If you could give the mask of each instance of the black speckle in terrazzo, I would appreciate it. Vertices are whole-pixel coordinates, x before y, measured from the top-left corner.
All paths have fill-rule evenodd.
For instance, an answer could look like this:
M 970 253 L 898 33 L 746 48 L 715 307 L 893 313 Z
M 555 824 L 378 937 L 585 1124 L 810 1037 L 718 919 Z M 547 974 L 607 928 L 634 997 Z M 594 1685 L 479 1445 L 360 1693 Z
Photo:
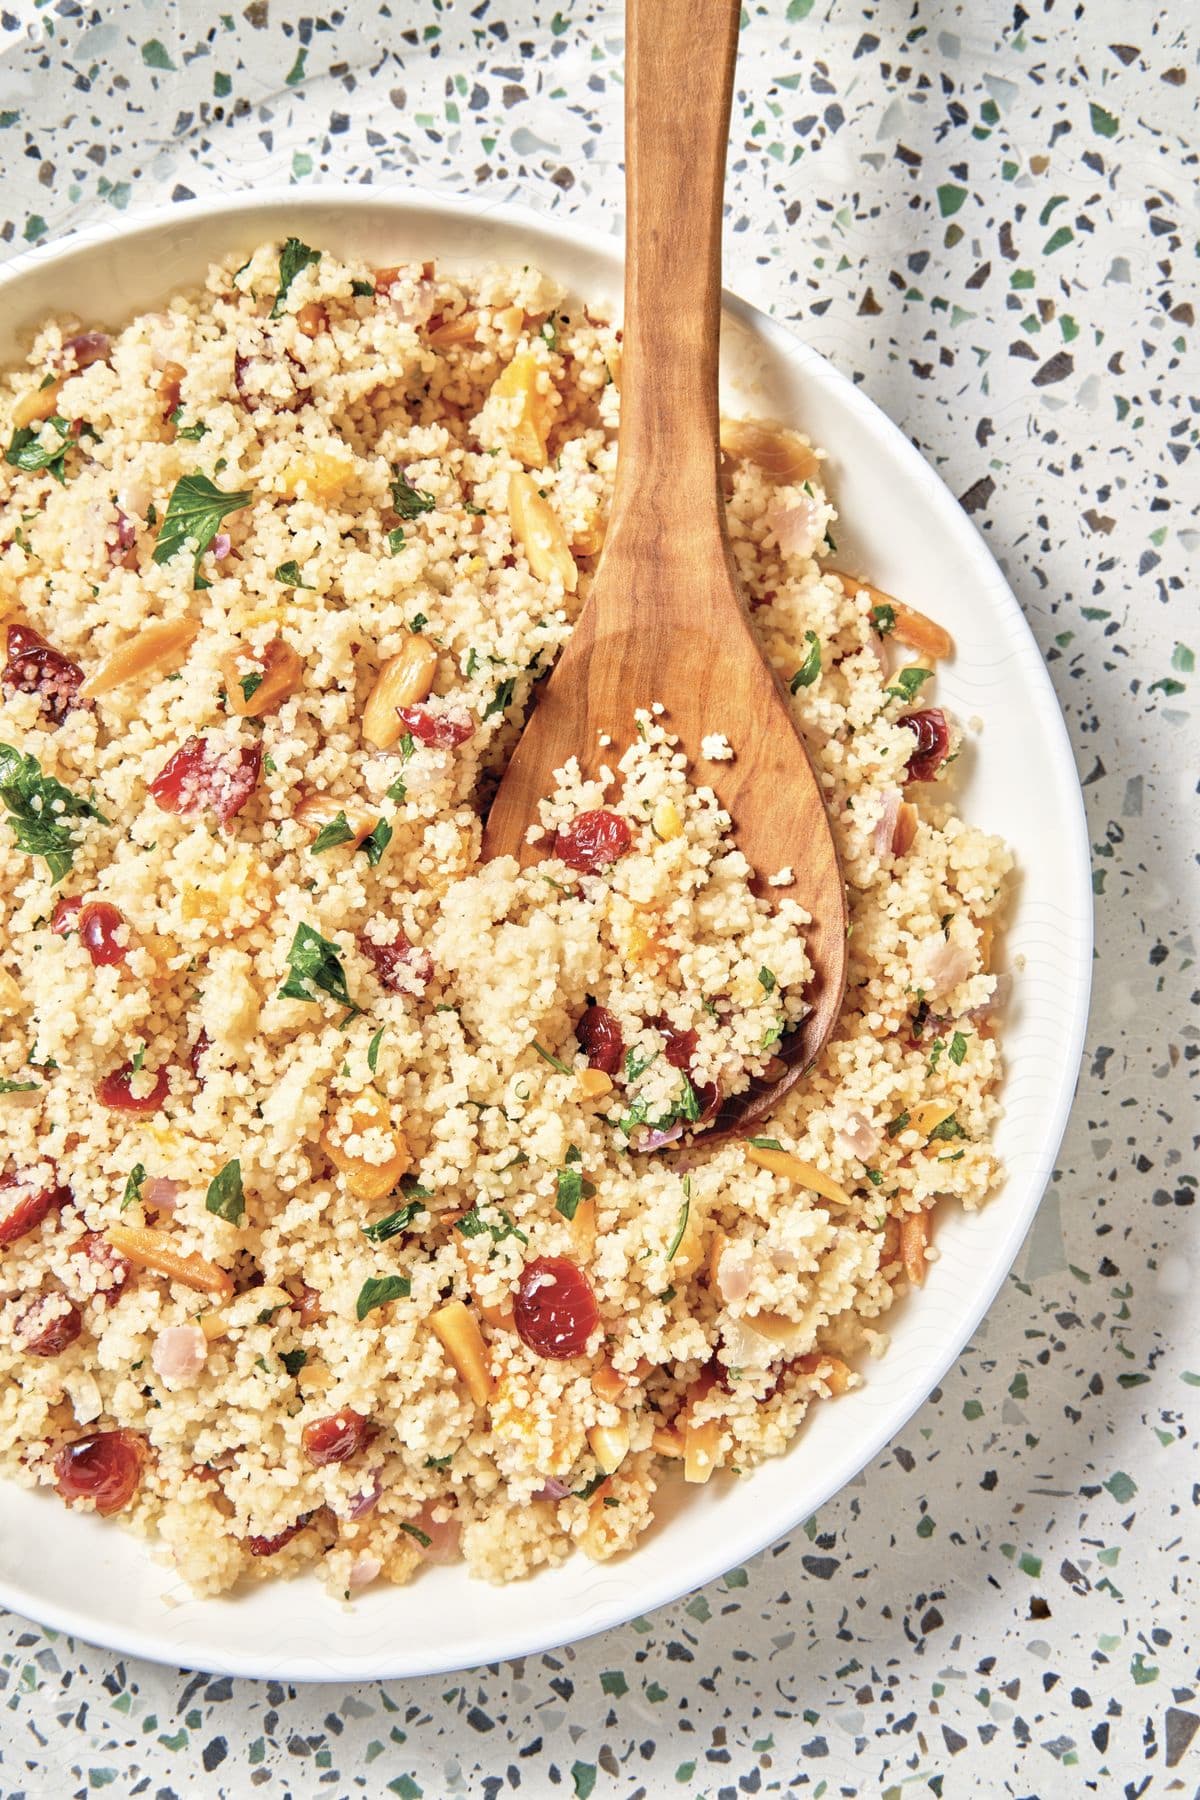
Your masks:
M 1096 991 L 1078 1102 L 1045 1202 L 1010 1280 L 940 1390 L 874 1465 L 795 1536 L 681 1604 L 574 1648 L 461 1677 L 323 1690 L 215 1679 L 134 1663 L 5 1616 L 0 1644 L 0 1794 L 179 1795 L 618 1796 L 797 1794 L 812 1800 L 1195 1795 L 1200 1788 L 1200 1680 L 1193 1637 L 1200 1360 L 1194 1336 L 1197 1076 L 1196 677 L 1195 305 L 1196 23 L 1187 8 L 1121 7 L 1113 0 L 1000 8 L 751 0 L 745 9 L 726 194 L 731 286 L 791 323 L 897 420 L 955 492 L 1002 562 L 1046 655 L 1086 781 L 1097 913 Z M 284 5 L 154 7 L 117 0 L 107 7 L 0 7 L 0 241 L 10 254 L 110 210 L 286 181 L 402 183 L 505 199 L 609 229 L 621 208 L 621 15 L 613 3 L 386 5 L 297 17 Z

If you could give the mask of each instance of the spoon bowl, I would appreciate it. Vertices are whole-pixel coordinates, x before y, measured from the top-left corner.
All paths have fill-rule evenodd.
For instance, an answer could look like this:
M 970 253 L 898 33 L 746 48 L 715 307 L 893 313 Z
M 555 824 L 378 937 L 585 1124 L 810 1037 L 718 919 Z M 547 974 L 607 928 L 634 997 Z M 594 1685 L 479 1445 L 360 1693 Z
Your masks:
M 819 1055 L 836 1021 L 845 987 L 846 917 L 844 886 L 820 784 L 789 712 L 783 690 L 754 640 L 732 563 L 719 478 L 718 356 L 723 175 L 739 16 L 739 0 L 628 0 L 626 42 L 626 272 L 619 453 L 612 514 L 591 592 L 499 786 L 484 830 L 484 855 L 537 859 L 525 836 L 562 767 L 574 757 L 587 776 L 615 763 L 636 732 L 635 712 L 657 706 L 697 778 L 712 788 L 731 818 L 735 840 L 754 871 L 755 890 L 798 902 L 812 920 L 804 935 L 813 973 L 804 1023 L 781 1042 L 773 1074 L 727 1102 L 703 1138 L 744 1130 L 767 1113 Z M 705 759 L 703 740 L 720 735 L 734 752 L 728 760 Z

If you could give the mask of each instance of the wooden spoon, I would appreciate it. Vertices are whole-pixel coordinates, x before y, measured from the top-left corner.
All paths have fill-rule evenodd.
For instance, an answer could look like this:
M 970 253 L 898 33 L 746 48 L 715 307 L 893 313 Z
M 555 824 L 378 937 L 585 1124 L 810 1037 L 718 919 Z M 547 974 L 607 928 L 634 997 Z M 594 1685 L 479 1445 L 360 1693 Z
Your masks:
M 523 841 L 539 805 L 555 788 L 554 772 L 575 755 L 586 775 L 614 762 L 635 734 L 634 709 L 664 703 L 663 725 L 678 738 L 695 778 L 712 787 L 732 818 L 736 841 L 756 872 L 756 889 L 797 900 L 813 918 L 805 939 L 815 975 L 807 996 L 813 1010 L 778 1050 L 787 1070 L 728 1102 L 704 1137 L 743 1128 L 767 1113 L 821 1052 L 837 1016 L 845 986 L 846 924 L 844 887 L 821 791 L 778 684 L 752 634 L 733 568 L 719 483 L 718 355 L 723 181 L 740 0 L 628 0 L 626 39 L 626 265 L 619 457 L 610 523 L 591 594 L 530 719 L 498 790 L 485 829 L 484 856 L 511 854 L 528 863 L 540 854 Z M 733 762 L 705 762 L 700 741 L 722 732 L 736 751 Z M 762 888 L 766 878 L 789 867 L 794 877 L 786 887 Z

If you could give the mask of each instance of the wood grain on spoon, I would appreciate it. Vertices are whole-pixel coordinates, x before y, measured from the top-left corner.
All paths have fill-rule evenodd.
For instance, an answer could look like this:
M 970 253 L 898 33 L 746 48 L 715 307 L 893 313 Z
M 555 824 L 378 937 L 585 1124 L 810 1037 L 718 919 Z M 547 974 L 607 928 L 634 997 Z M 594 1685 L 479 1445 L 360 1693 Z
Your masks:
M 813 918 L 805 937 L 815 976 L 807 995 L 813 1011 L 781 1048 L 786 1074 L 728 1102 L 707 1136 L 745 1126 L 762 1117 L 821 1051 L 837 1016 L 845 985 L 846 925 L 844 886 L 820 788 L 777 682 L 754 640 L 732 565 L 719 482 L 718 358 L 723 177 L 739 13 L 738 0 L 628 0 L 626 44 L 626 270 L 619 457 L 611 519 L 591 595 L 533 713 L 495 797 L 485 832 L 484 855 L 514 854 L 526 863 L 542 853 L 525 844 L 525 833 L 556 784 L 554 773 L 574 755 L 586 774 L 615 763 L 635 732 L 634 710 L 664 703 L 664 724 L 688 756 L 694 779 L 712 786 L 733 820 L 735 839 L 755 871 L 758 890 L 797 900 Z M 712 732 L 726 735 L 736 754 L 731 762 L 705 762 L 701 740 Z M 767 877 L 790 867 L 795 877 L 787 887 L 764 889 Z

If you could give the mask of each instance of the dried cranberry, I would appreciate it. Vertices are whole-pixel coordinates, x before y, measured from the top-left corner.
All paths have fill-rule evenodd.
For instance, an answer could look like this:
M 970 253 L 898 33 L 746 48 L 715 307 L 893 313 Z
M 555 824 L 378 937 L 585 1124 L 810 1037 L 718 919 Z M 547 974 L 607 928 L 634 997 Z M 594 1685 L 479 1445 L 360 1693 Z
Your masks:
M 78 698 L 77 691 L 83 680 L 83 671 L 76 663 L 51 647 L 42 636 L 26 624 L 10 624 L 7 629 L 7 663 L 0 678 L 6 695 L 24 692 L 37 695 L 41 712 L 55 725 L 60 724 L 72 707 L 89 707 L 91 703 Z
M 126 948 L 117 940 L 116 932 L 126 923 L 118 908 L 104 901 L 86 903 L 78 914 L 78 927 L 80 940 L 87 950 L 95 966 L 113 966 L 125 962 Z
M 949 750 L 949 729 L 944 713 L 935 708 L 904 715 L 898 722 L 912 732 L 916 740 L 917 747 L 907 763 L 905 778 L 911 781 L 928 781 L 932 778 L 945 760 Z
M 200 1065 L 206 1052 L 211 1046 L 211 1040 L 205 1028 L 202 1027 L 189 1051 L 187 1060 L 190 1071 L 200 1085 L 204 1086 L 205 1078 Z
M 126 1257 L 119 1252 L 101 1231 L 88 1231 L 76 1249 L 75 1254 L 83 1253 L 96 1267 L 97 1287 L 95 1297 L 109 1308 L 116 1302 L 133 1276 L 133 1266 Z
M 370 1421 L 352 1409 L 344 1408 L 337 1413 L 310 1423 L 302 1431 L 302 1443 L 309 1460 L 316 1466 L 344 1462 L 359 1452 L 373 1434 Z
M 130 1092 L 135 1072 L 132 1061 L 107 1074 L 97 1085 L 96 1094 L 101 1104 L 111 1109 L 141 1115 L 152 1114 L 160 1109 L 169 1091 L 169 1069 L 164 1065 L 157 1070 L 150 1092 L 139 1097 Z
M 581 872 L 594 873 L 611 865 L 629 850 L 631 842 L 630 828 L 622 817 L 608 809 L 598 809 L 580 813 L 571 823 L 558 831 L 555 842 L 555 854 L 569 866 Z
M 60 1210 L 72 1201 L 73 1196 L 69 1187 L 56 1185 L 34 1187 L 28 1177 L 16 1172 L 6 1172 L 0 1179 L 0 1248 L 7 1247 L 39 1226 L 52 1210 Z
M 311 1512 L 302 1513 L 292 1524 L 273 1536 L 261 1535 L 251 1536 L 245 1540 L 249 1553 L 256 1558 L 273 1555 L 293 1540 L 308 1524 L 313 1516 Z
M 660 1023 L 660 1029 L 664 1032 L 665 1044 L 664 1053 L 667 1061 L 671 1066 L 679 1070 L 688 1070 L 698 1043 L 698 1033 L 693 1029 L 677 1029 L 666 1023 Z
M 461 706 L 437 710 L 425 703 L 415 703 L 397 708 L 397 713 L 405 728 L 414 738 L 426 745 L 443 748 L 454 748 L 473 736 L 475 721 Z
M 532 1260 L 523 1268 L 517 1287 L 514 1308 L 514 1322 L 518 1335 L 531 1350 L 545 1358 L 566 1359 L 582 1354 L 599 1321 L 599 1311 L 591 1283 L 575 1262 L 564 1257 L 543 1257 Z
M 363 932 L 357 938 L 358 949 L 373 963 L 378 979 L 384 987 L 397 992 L 410 991 L 414 982 L 422 991 L 428 984 L 434 973 L 433 962 L 427 951 L 411 944 L 402 931 L 397 931 L 395 938 L 388 944 L 377 943 Z M 399 974 L 402 969 L 406 970 L 410 979 L 407 983 Z
M 191 737 L 175 752 L 148 787 L 159 808 L 172 813 L 187 815 L 203 810 L 212 810 L 224 826 L 244 807 L 258 783 L 263 757 L 262 742 L 230 749 L 214 749 L 203 736 Z
M 624 1041 L 620 1026 L 613 1014 L 602 1005 L 592 1004 L 584 1011 L 575 1027 L 575 1035 L 588 1060 L 589 1067 L 602 1071 L 610 1075 L 615 1074 L 620 1067 L 624 1052 Z
M 66 936 L 78 929 L 78 916 L 83 904 L 81 897 L 70 897 L 62 896 L 56 903 L 51 919 L 51 930 L 55 935 Z
M 61 1296 L 46 1294 L 35 1299 L 16 1321 L 15 1334 L 20 1345 L 26 1354 L 42 1358 L 56 1357 L 79 1337 L 82 1326 L 82 1315 L 75 1305 L 68 1303 L 65 1312 L 61 1305 Z
M 54 1467 L 58 1492 L 66 1500 L 92 1499 L 97 1512 L 105 1516 L 118 1512 L 128 1505 L 137 1491 L 146 1454 L 145 1440 L 138 1434 L 121 1429 L 93 1433 L 65 1445 L 55 1459 Z

